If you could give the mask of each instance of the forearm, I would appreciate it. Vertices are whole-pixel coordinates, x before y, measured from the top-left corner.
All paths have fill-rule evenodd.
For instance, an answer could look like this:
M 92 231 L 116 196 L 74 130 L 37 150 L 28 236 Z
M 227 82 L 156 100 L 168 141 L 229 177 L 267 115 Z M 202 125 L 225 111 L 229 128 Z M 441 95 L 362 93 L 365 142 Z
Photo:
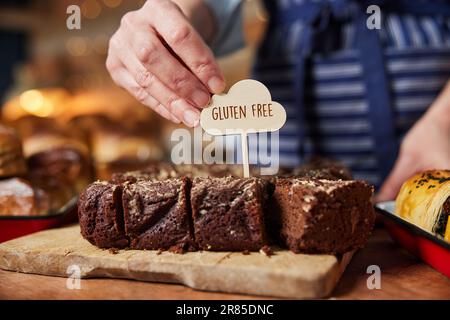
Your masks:
M 200 34 L 206 42 L 209 42 L 213 37 L 217 30 L 217 26 L 214 15 L 208 5 L 202 0 L 171 0 L 178 5 L 194 27 Z
M 450 134 L 450 80 L 435 101 L 429 109 L 425 115 L 426 118 L 431 119 L 441 126 L 443 128 L 447 129 Z

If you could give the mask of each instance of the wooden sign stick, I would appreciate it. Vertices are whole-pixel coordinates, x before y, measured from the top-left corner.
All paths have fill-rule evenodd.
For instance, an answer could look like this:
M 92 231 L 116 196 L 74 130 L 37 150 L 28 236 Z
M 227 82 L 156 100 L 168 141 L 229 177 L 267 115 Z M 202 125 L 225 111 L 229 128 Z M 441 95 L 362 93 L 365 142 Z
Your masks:
M 280 129 L 286 122 L 286 112 L 282 105 L 275 101 L 272 101 L 271 94 L 265 85 L 260 82 L 249 79 L 240 81 L 231 87 L 227 94 L 217 94 L 213 96 L 208 107 L 202 110 L 201 115 L 200 123 L 205 132 L 212 135 L 240 135 L 242 147 L 243 174 L 245 178 L 250 177 L 247 135 L 250 133 L 274 132 Z
M 242 155 L 243 167 L 243 174 L 245 178 L 251 177 L 250 176 L 249 163 L 248 150 L 247 133 L 244 129 L 241 134 Z

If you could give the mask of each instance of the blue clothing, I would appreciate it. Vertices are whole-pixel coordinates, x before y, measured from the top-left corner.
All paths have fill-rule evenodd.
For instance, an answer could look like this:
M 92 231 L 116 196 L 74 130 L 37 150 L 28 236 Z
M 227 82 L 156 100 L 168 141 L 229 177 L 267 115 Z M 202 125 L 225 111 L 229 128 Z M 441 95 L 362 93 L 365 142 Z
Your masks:
M 241 7 L 242 3 L 242 0 L 204 0 L 211 9 L 217 23 L 217 27 L 218 29 L 214 38 L 211 42 L 210 45 L 214 52 L 218 56 L 225 55 L 238 49 L 244 46 L 243 24 Z
M 450 5 L 445 1 L 370 1 L 320 0 L 267 0 L 266 5 L 271 18 L 265 39 L 259 51 L 253 74 L 254 78 L 266 84 L 272 94 L 272 98 L 285 106 L 288 114 L 287 124 L 280 130 L 280 164 L 292 166 L 299 164 L 303 159 L 313 155 L 321 155 L 336 159 L 350 167 L 356 178 L 367 180 L 378 187 L 389 172 L 395 160 L 402 137 L 423 114 L 440 92 L 450 76 Z M 381 7 L 382 23 L 380 30 L 370 30 L 364 26 L 368 15 L 364 12 L 369 4 L 377 4 Z M 258 145 L 250 144 L 250 150 L 255 151 Z

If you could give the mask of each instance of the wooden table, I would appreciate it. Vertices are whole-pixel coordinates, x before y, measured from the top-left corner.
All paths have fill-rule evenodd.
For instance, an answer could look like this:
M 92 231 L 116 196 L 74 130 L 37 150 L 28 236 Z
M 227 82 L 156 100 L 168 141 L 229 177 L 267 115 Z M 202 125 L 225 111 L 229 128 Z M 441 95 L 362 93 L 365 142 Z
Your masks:
M 333 293 L 330 299 L 450 299 L 450 280 L 403 250 L 392 241 L 384 229 L 377 229 L 364 249 L 360 250 L 354 257 Z M 225 299 L 261 299 L 261 297 L 205 292 L 198 291 L 179 285 L 140 282 L 127 280 L 97 279 L 81 280 L 81 290 L 70 290 L 66 288 L 66 279 L 62 278 L 16 273 L 0 270 L 0 299 Z M 368 290 L 367 285 L 367 280 L 370 275 L 366 272 L 368 265 L 378 265 L 381 269 L 381 289 Z

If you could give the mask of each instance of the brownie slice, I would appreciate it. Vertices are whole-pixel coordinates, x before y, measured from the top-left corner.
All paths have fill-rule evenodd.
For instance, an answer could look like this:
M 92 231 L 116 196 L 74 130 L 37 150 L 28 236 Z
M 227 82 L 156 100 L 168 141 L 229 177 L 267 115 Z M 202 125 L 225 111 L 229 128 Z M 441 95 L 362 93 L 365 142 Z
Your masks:
M 194 225 L 195 239 L 199 249 L 215 251 L 257 251 L 267 244 L 264 225 L 264 208 L 270 192 L 270 185 L 268 181 L 256 178 L 236 178 L 232 177 L 218 178 L 199 178 L 194 178 L 191 193 L 191 206 Z
M 93 244 L 101 248 L 123 248 L 128 246 L 128 240 L 124 231 L 122 207 L 121 206 L 121 187 L 107 182 L 95 182 L 87 187 L 87 188 L 81 195 L 78 202 L 78 211 L 81 233 L 83 237 Z
M 352 180 L 352 176 L 348 168 L 338 162 L 332 160 L 321 158 L 315 158 L 310 161 L 300 166 L 295 169 L 290 176 L 293 176 L 299 178 L 321 179 L 332 180 Z
M 170 179 L 179 177 L 178 173 L 173 166 L 167 163 L 161 162 L 161 163 L 150 165 L 146 168 L 142 170 L 133 171 L 122 173 L 114 173 L 111 178 L 111 182 L 114 183 L 119 184 L 127 182 L 133 183 L 139 181 L 154 181 Z
M 363 181 L 342 181 L 301 179 L 295 178 L 282 178 L 277 180 L 273 201 L 271 220 L 272 226 L 279 231 L 282 243 L 295 253 L 316 253 L 339 254 L 361 247 L 365 244 L 369 237 L 374 225 L 375 215 L 371 200 L 373 188 Z
M 142 180 L 134 183 L 125 183 L 122 198 L 124 212 L 125 230 L 130 239 L 130 247 L 133 249 L 164 250 L 169 250 L 177 252 L 182 252 L 186 250 L 192 250 L 195 246 L 193 238 L 192 227 L 189 206 L 189 190 L 190 184 L 187 178 L 173 179 L 161 181 L 146 181 Z

